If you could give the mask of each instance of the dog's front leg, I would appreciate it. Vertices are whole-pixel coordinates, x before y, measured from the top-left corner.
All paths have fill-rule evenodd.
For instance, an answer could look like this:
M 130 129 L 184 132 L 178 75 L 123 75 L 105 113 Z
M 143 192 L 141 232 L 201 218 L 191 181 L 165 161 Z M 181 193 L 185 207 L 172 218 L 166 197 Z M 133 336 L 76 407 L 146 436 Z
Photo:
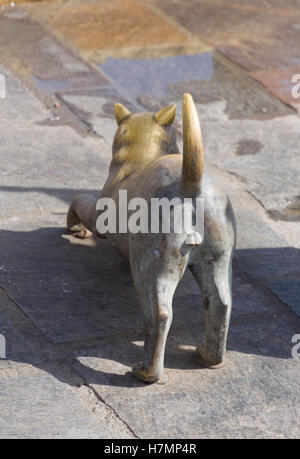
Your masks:
M 79 195 L 75 196 L 70 206 L 67 217 L 67 229 L 73 232 L 75 236 L 81 239 L 87 238 L 96 233 L 96 200 L 94 196 L 90 195 Z

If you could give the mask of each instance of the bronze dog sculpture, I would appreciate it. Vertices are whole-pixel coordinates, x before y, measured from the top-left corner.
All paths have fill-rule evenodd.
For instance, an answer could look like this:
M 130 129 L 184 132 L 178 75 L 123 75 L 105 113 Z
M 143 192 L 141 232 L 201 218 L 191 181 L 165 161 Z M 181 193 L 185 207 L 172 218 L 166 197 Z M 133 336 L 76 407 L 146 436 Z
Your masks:
M 105 236 L 116 250 L 130 261 L 131 271 L 143 311 L 145 335 L 143 362 L 133 368 L 133 375 L 145 382 L 152 383 L 163 379 L 165 345 L 172 318 L 172 301 L 175 290 L 188 265 L 201 290 L 205 312 L 205 337 L 202 345 L 197 349 L 198 359 L 202 366 L 213 368 L 224 366 L 226 355 L 226 345 L 231 309 L 231 265 L 235 242 L 235 221 L 233 211 L 228 197 L 203 170 L 203 150 L 199 118 L 191 95 L 185 94 L 182 99 L 183 107 L 183 155 L 179 154 L 176 144 L 175 131 L 171 126 L 175 118 L 176 106 L 173 105 L 162 109 L 155 114 L 145 113 L 133 114 L 121 104 L 115 104 L 115 115 L 118 126 L 114 139 L 112 160 L 110 165 L 108 178 L 104 186 L 101 196 L 113 198 L 116 204 L 118 214 L 119 207 L 118 194 L 120 190 L 127 190 L 128 198 L 143 197 L 148 203 L 152 197 L 166 198 L 183 197 L 195 198 L 201 196 L 204 200 L 204 233 L 203 240 L 196 234 L 176 233 L 106 233 Z M 77 235 L 83 238 L 93 234 L 104 237 L 97 232 L 96 223 L 99 213 L 96 208 L 97 199 L 88 195 L 75 197 L 68 212 L 67 223 L 68 230 L 79 231 Z

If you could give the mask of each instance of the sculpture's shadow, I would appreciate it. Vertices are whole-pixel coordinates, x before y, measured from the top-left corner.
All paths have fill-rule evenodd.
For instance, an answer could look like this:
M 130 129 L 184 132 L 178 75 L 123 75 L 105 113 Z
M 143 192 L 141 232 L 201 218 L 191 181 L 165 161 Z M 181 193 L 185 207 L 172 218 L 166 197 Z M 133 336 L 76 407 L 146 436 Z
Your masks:
M 116 362 L 129 367 L 142 358 L 142 321 L 139 306 L 128 265 L 113 251 L 105 240 L 96 245 L 90 243 L 78 244 L 71 236 L 69 240 L 61 237 L 65 232 L 62 228 L 46 228 L 28 232 L 1 231 L 2 250 L 1 263 L 1 283 L 10 297 L 20 306 L 22 310 L 49 341 L 49 347 L 32 351 L 30 333 L 25 335 L 26 347 L 15 337 L 10 342 L 11 329 L 1 324 L 7 339 L 7 359 L 30 363 L 51 372 L 55 366 L 47 364 L 47 360 L 39 357 L 48 352 L 63 352 L 65 357 L 73 362 L 77 370 L 90 383 L 134 386 L 141 384 L 127 375 L 118 375 L 113 372 L 101 372 L 101 367 L 93 368 L 93 356 L 97 360 Z M 293 329 L 293 313 L 262 286 L 252 284 L 234 263 L 234 305 L 227 349 L 241 353 L 290 359 L 290 337 L 298 331 Z M 200 293 L 191 275 L 187 272 L 174 298 L 174 318 L 167 346 L 166 367 L 184 370 L 199 367 L 194 357 L 193 348 L 199 344 L 203 335 L 204 325 Z M 294 248 L 237 251 L 237 259 L 241 254 L 244 259 L 282 257 L 294 257 Z M 92 365 L 82 363 L 91 361 Z
M 56 371 L 53 363 L 58 355 L 72 363 L 88 384 L 94 383 L 121 386 L 130 386 L 142 385 L 131 376 L 117 373 L 116 368 L 130 367 L 142 358 L 143 327 L 140 309 L 128 264 L 113 251 L 106 240 L 78 242 L 62 228 L 47 227 L 33 231 L 15 231 L 1 230 L 0 284 L 16 305 L 13 311 L 7 305 L 5 314 L 0 321 L 0 332 L 7 337 L 7 359 L 17 362 L 30 363 L 49 372 L 61 380 L 61 372 Z M 299 258 L 299 251 L 292 248 L 266 248 L 262 249 L 238 250 L 234 264 L 233 287 L 234 304 L 228 343 L 228 351 L 286 359 L 291 358 L 291 337 L 299 331 L 299 318 L 270 291 L 263 284 L 259 278 L 256 283 L 241 270 L 241 265 L 262 267 L 268 264 L 272 267 L 275 262 L 292 263 Z M 189 271 L 187 271 L 175 295 L 174 302 L 174 318 L 167 344 L 166 368 L 182 370 L 200 368 L 195 358 L 194 348 L 200 343 L 204 332 L 204 323 L 200 292 Z

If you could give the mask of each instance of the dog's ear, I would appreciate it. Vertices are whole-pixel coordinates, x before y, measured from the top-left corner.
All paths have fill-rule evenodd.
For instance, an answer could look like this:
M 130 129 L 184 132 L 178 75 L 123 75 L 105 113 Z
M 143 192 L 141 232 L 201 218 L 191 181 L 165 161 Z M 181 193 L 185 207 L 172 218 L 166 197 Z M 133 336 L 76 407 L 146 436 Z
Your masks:
M 125 117 L 130 115 L 131 113 L 125 106 L 119 103 L 116 103 L 114 107 L 115 117 L 118 124 L 122 123 L 121 122 Z
M 157 112 L 154 116 L 154 118 L 160 125 L 165 126 L 170 126 L 173 122 L 175 118 L 176 112 L 176 105 L 170 105 L 170 106 L 163 108 Z

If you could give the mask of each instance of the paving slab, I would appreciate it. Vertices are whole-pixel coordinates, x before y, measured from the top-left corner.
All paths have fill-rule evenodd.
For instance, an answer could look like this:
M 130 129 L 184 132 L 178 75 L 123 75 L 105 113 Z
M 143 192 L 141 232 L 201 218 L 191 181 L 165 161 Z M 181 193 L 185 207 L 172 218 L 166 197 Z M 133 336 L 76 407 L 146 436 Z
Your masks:
M 236 27 L 225 37 L 220 40 L 217 50 L 234 62 L 244 68 L 251 71 L 264 70 L 269 70 L 279 68 L 299 67 L 300 63 L 300 57 L 297 43 L 300 37 L 300 27 L 299 29 L 300 17 L 299 8 L 293 12 L 292 16 L 288 15 L 264 13 L 259 14 L 248 21 Z
M 8 293 L 35 324 L 52 342 L 67 342 L 97 337 L 111 336 L 141 329 L 141 316 L 137 313 L 138 303 L 130 275 L 122 270 L 122 262 L 105 241 L 97 245 L 89 240 L 85 245 L 73 243 L 61 237 L 67 231 L 62 227 L 55 227 L 55 216 L 50 216 L 47 221 L 35 220 L 36 231 L 31 220 L 29 224 L 23 223 L 21 231 L 19 224 L 17 230 L 1 230 L 1 239 L 3 243 L 1 250 L 1 263 L 4 267 L 0 275 L 0 283 L 5 286 Z M 65 214 L 59 219 L 64 224 Z M 112 280 L 118 276 L 117 284 Z
M 13 123 L 29 122 L 33 123 L 42 121 L 50 117 L 50 113 L 42 103 L 22 84 L 20 80 L 11 74 L 7 69 L 0 65 L 0 75 L 4 78 L 5 90 L 5 98 L 0 98 L 0 118 L 1 122 L 15 122 Z
M 79 87 L 85 87 L 98 86 L 103 84 L 107 84 L 107 80 L 87 62 L 83 61 L 80 57 L 61 45 L 52 34 L 47 31 L 42 25 L 33 18 L 19 5 L 12 9 L 4 9 L 0 15 L 0 27 L 1 31 L 0 42 L 0 48 L 3 61 L 7 62 L 18 74 L 28 81 L 32 87 L 36 87 L 43 93 L 47 95 L 52 95 L 57 90 L 64 90 Z
M 298 163 L 298 153 L 300 120 L 298 116 L 277 117 L 267 121 L 241 120 L 225 121 L 217 124 L 210 121 L 202 123 L 203 127 L 206 157 L 215 164 L 245 179 L 247 188 L 263 205 L 272 217 L 285 220 L 299 220 L 298 201 L 298 178 L 299 174 Z M 241 147 L 246 141 L 259 142 L 259 150 L 253 154 L 240 154 Z M 273 172 L 270 174 L 270 167 Z
M 132 0 L 115 0 L 111 1 L 103 1 L 99 3 L 87 3 L 41 4 L 37 7 L 31 6 L 28 10 L 40 20 L 44 21 L 54 30 L 81 50 L 86 51 L 112 50 L 124 47 L 142 47 L 161 44 L 181 44 L 188 41 L 188 37 L 180 30 L 155 13 L 146 5 L 140 2 Z
M 226 367 L 218 371 L 198 368 L 194 358 L 195 334 L 194 317 L 190 317 L 190 328 L 168 338 L 166 358 L 166 372 L 169 378 L 168 385 L 148 385 L 135 381 L 129 371 L 132 365 L 142 358 L 142 342 L 125 342 L 117 347 L 109 346 L 87 351 L 77 352 L 73 359 L 73 365 L 84 378 L 119 415 L 125 419 L 135 434 L 143 438 L 292 438 L 299 436 L 299 424 L 295 421 L 299 415 L 300 403 L 299 394 L 297 389 L 300 367 L 300 362 L 291 358 L 291 340 L 296 328 L 292 321 L 270 321 L 264 324 L 248 324 L 232 326 L 230 330 L 228 363 Z
M 2 289 L 0 289 L 0 330 L 1 340 L 5 339 L 5 347 L 1 346 L 0 359 L 0 378 L 2 374 L 2 370 L 21 369 L 19 368 L 27 367 L 38 366 L 40 362 L 40 358 L 36 354 L 32 347 L 29 339 L 23 336 L 8 317 L 3 310 L 4 303 L 11 305 L 12 303 Z M 5 269 L 2 265 L 0 268 L 1 272 Z M 2 345 L 3 341 L 1 341 Z
M 7 218 L 15 217 L 20 219 L 24 217 L 23 213 L 48 209 L 66 209 L 72 198 L 82 190 L 98 194 L 105 180 L 111 155 L 110 147 L 99 137 L 91 137 L 83 138 L 72 128 L 65 126 L 41 126 L 22 123 L 16 125 L 9 123 L 2 123 L 2 129 L 0 133 L 1 151 L 1 182 L 0 189 L 2 197 L 0 207 L 1 223 Z
M 267 221 L 267 219 L 262 219 L 261 216 L 256 214 L 254 209 L 247 206 L 241 207 L 243 206 L 242 201 L 239 197 L 231 194 L 231 199 L 234 209 L 237 222 L 237 247 L 240 252 L 247 250 L 249 251 L 257 249 L 258 254 L 261 249 L 283 249 L 289 247 L 289 243 L 275 232 Z
M 279 247 L 275 248 L 269 247 L 256 249 L 243 249 L 238 252 L 238 259 L 240 267 L 251 276 L 252 279 L 267 282 L 282 276 L 288 276 L 297 274 L 300 272 L 299 259 L 299 249 L 291 247 Z
M 217 40 L 218 45 L 222 36 L 226 36 L 239 25 L 257 15 L 257 11 L 245 8 L 236 8 L 228 2 L 220 4 L 220 2 L 213 0 L 190 0 L 188 8 L 185 2 L 179 2 L 175 0 L 167 0 L 162 2 L 158 0 L 153 0 L 153 3 L 160 9 L 170 16 L 175 18 L 177 22 L 183 26 L 189 31 L 204 40 L 215 45 Z
M 267 71 L 263 71 L 251 72 L 250 76 L 262 84 L 271 92 L 275 95 L 281 100 L 292 107 L 298 109 L 300 105 L 300 95 L 298 87 L 296 85 L 300 78 L 298 78 L 295 82 L 294 78 L 298 75 L 300 75 L 300 67 L 294 67 L 296 68 L 280 69 L 274 69 Z
M 270 289 L 284 302 L 289 305 L 296 314 L 300 317 L 300 303 L 299 299 L 300 291 L 300 280 L 299 276 L 297 277 L 291 276 L 291 278 L 284 278 L 274 282 L 274 281 L 267 284 Z M 298 256 L 299 259 L 299 253 Z
M 153 59 L 120 59 L 108 58 L 100 67 L 111 79 L 126 90 L 130 95 L 132 100 L 136 100 L 141 94 L 145 93 L 161 99 L 165 94 L 170 84 L 189 79 L 200 79 L 207 80 L 211 79 L 214 72 L 214 63 L 213 58 L 210 52 L 206 52 L 199 55 L 193 55 L 175 56 Z
M 128 98 L 149 110 L 154 111 L 169 103 L 179 99 L 184 92 L 190 92 L 196 103 L 202 104 L 220 100 L 227 102 L 226 111 L 231 119 L 267 119 L 278 116 L 293 113 L 293 111 L 262 90 L 258 84 L 252 84 L 251 79 L 241 75 L 220 61 L 212 51 L 208 51 L 200 53 L 182 56 L 174 56 L 168 57 L 139 59 L 109 58 L 99 65 L 100 69 L 117 85 L 127 92 Z
M 80 439 L 88 439 L 109 438 L 109 434 L 104 425 L 99 422 L 93 414 L 82 404 L 80 400 L 67 385 L 46 374 L 32 376 L 26 375 L 19 378 L 0 378 L 1 419 L 0 434 L 0 439 Z
M 300 272 L 300 266 L 299 249 L 291 246 L 286 240 L 281 237 L 258 215 L 254 213 L 252 209 L 240 208 L 240 202 L 233 197 L 232 201 L 234 206 L 237 222 L 237 244 L 236 259 L 241 269 L 252 279 L 267 284 L 273 291 L 273 284 L 269 283 L 285 276 L 293 276 Z
M 259 7 L 248 3 L 240 5 L 236 2 L 229 2 L 225 4 L 218 0 L 191 0 L 187 9 L 185 3 L 174 0 L 167 0 L 163 2 L 154 0 L 154 3 L 166 13 L 175 19 L 189 31 L 192 32 L 200 38 L 217 47 L 217 50 L 239 65 L 248 70 L 265 70 L 269 69 L 299 66 L 300 60 L 299 51 L 297 45 L 300 31 L 299 26 L 300 19 L 299 6 L 295 2 L 291 4 L 292 10 L 289 15 L 285 10 L 285 5 L 277 3 L 278 9 Z M 274 6 L 270 3 L 270 7 Z

